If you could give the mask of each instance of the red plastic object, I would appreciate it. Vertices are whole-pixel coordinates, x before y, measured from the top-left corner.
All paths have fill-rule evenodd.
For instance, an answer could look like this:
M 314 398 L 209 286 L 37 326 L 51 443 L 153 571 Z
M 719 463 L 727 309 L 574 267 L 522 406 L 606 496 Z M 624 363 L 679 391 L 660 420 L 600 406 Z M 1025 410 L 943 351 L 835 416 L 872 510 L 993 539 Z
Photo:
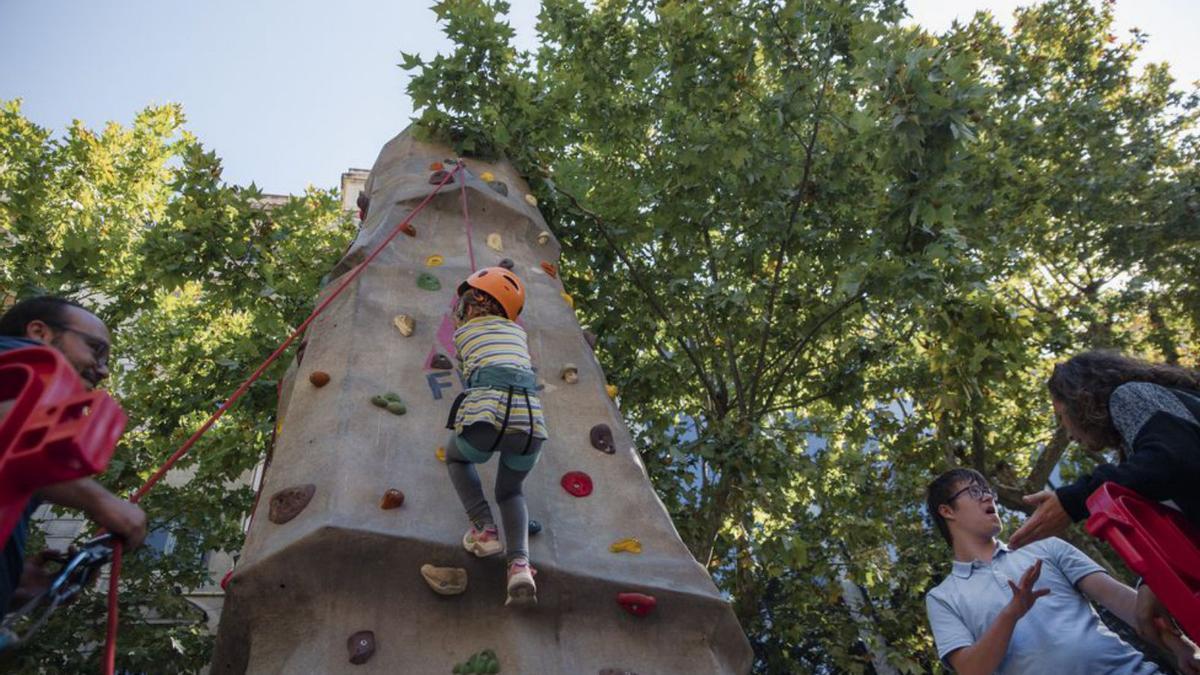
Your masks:
M 233 573 L 235 568 L 230 568 L 225 574 L 222 578 L 220 582 L 220 587 L 223 591 L 227 591 Z
M 655 609 L 657 602 L 655 596 L 632 592 L 626 592 L 617 594 L 617 601 L 626 611 L 635 616 L 644 617 L 649 614 Z
M 116 402 L 103 392 L 87 390 L 75 370 L 58 351 L 47 347 L 31 347 L 0 353 L 0 401 L 12 401 L 12 406 L 0 422 L 0 541 L 7 540 L 31 495 L 41 487 L 98 473 L 104 469 L 124 429 L 127 418 Z
M 1086 503 L 1091 514 L 1085 527 L 1089 533 L 1108 542 L 1133 571 L 1140 575 L 1185 632 L 1194 640 L 1200 640 L 1200 529 L 1186 520 L 1181 513 L 1148 499 L 1125 487 L 1108 482 L 1091 494 Z
M 561 480 L 562 487 L 570 494 L 576 497 L 585 497 L 591 494 L 593 490 L 593 484 L 589 475 L 580 471 L 572 471 L 564 474 Z

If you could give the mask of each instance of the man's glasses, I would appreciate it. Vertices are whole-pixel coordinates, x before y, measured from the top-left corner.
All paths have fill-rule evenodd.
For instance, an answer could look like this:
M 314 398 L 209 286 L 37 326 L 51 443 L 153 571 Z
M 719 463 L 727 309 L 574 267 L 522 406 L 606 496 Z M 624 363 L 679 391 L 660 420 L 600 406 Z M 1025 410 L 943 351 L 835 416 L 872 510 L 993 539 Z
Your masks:
M 92 352 L 95 358 L 98 363 L 105 363 L 108 359 L 110 347 L 108 342 L 82 331 L 66 326 L 58 326 L 57 329 L 66 332 L 70 332 L 79 336 L 87 345 Z
M 943 503 L 950 504 L 959 496 L 966 493 L 972 498 L 978 501 L 982 501 L 990 496 L 993 500 L 997 497 L 995 491 L 990 488 L 976 484 L 971 484 L 955 493 Z

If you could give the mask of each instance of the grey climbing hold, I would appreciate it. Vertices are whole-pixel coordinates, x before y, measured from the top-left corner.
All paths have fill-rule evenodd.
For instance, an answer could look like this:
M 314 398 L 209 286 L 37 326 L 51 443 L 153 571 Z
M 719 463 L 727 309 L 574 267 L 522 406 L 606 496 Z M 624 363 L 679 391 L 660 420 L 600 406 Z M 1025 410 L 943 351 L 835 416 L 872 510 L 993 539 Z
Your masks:
M 445 354 L 437 353 L 431 361 L 431 366 L 433 369 L 444 370 L 449 370 L 453 368 L 453 364 Z
M 504 182 L 496 180 L 488 181 L 488 185 L 494 190 L 504 196 L 508 196 L 508 187 Z
M 615 446 L 611 428 L 606 424 L 597 424 L 590 431 L 590 441 L 593 447 L 608 454 L 613 454 L 615 451 Z
M 359 665 L 366 663 L 373 655 L 375 651 L 375 637 L 373 631 L 360 631 L 351 635 L 347 641 L 347 647 L 349 654 L 349 660 L 352 664 Z
M 543 528 L 540 522 L 536 520 L 530 519 L 528 522 L 528 534 L 531 536 L 536 535 L 541 532 Z
M 453 175 L 448 177 L 448 172 L 445 170 L 436 170 L 430 176 L 429 183 L 435 185 L 442 184 L 444 180 L 446 184 L 452 184 L 454 181 Z
M 436 291 L 440 290 L 441 286 L 440 282 L 436 276 L 428 272 L 422 272 L 418 275 L 417 282 L 418 287 L 430 291 Z
M 283 524 L 293 519 L 308 505 L 315 493 L 316 488 L 315 484 L 304 484 L 296 486 L 285 488 L 275 493 L 270 500 L 268 517 L 271 522 L 278 524 Z
M 504 258 L 497 264 L 502 268 L 510 270 L 514 269 L 514 262 L 508 258 Z
M 596 346 L 598 339 L 597 335 L 589 330 L 583 331 L 583 336 L 586 342 L 593 351 L 595 351 Z
M 454 595 L 461 594 L 466 590 L 468 579 L 466 570 L 462 568 L 446 567 L 437 567 L 430 564 L 424 564 L 420 569 L 421 576 L 433 591 L 441 595 Z

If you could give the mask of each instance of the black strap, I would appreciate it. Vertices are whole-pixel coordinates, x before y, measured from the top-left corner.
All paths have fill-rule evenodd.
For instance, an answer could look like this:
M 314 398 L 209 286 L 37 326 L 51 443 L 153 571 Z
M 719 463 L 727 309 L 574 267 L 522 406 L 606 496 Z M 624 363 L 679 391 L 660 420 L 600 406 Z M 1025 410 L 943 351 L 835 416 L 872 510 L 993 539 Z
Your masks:
M 457 413 L 463 401 L 465 400 L 467 393 L 465 391 L 458 394 L 454 400 L 451 407 L 446 424 L 446 428 L 451 430 L 455 429 Z
M 508 388 L 508 394 L 505 406 L 505 412 L 502 424 L 496 435 L 495 440 L 487 452 L 489 453 L 494 452 L 500 443 L 508 424 L 511 410 L 511 405 L 514 391 L 511 385 Z
M 528 416 L 529 430 L 524 450 L 522 451 L 521 455 L 527 455 L 530 450 L 534 434 L 535 425 L 528 390 L 523 390 L 525 398 Z

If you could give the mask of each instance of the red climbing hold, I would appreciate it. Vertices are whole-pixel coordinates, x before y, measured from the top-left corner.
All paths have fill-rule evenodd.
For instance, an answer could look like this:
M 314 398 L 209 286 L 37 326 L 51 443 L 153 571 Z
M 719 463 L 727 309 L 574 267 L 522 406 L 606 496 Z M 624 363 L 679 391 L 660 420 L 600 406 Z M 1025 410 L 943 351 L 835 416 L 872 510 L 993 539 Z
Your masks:
M 397 508 L 403 505 L 405 497 L 402 491 L 393 488 L 386 491 L 382 497 L 379 505 L 382 510 L 389 510 Z
M 220 582 L 220 587 L 223 591 L 227 591 L 230 582 L 235 568 L 230 568 L 225 574 L 222 578 Z
M 547 262 L 541 262 L 541 266 L 545 273 L 552 278 L 557 278 L 558 272 L 557 268 L 554 264 Z
M 657 603 L 656 599 L 652 596 L 644 594 L 631 592 L 617 594 L 617 601 L 626 611 L 635 616 L 644 617 L 651 613 L 655 608 Z
M 402 223 L 399 230 L 408 236 L 412 237 L 416 237 L 417 233 L 410 223 Z
M 563 475 L 561 482 L 562 487 L 570 494 L 576 497 L 585 497 L 591 494 L 593 490 L 593 485 L 592 480 L 588 474 L 580 471 L 571 471 Z

